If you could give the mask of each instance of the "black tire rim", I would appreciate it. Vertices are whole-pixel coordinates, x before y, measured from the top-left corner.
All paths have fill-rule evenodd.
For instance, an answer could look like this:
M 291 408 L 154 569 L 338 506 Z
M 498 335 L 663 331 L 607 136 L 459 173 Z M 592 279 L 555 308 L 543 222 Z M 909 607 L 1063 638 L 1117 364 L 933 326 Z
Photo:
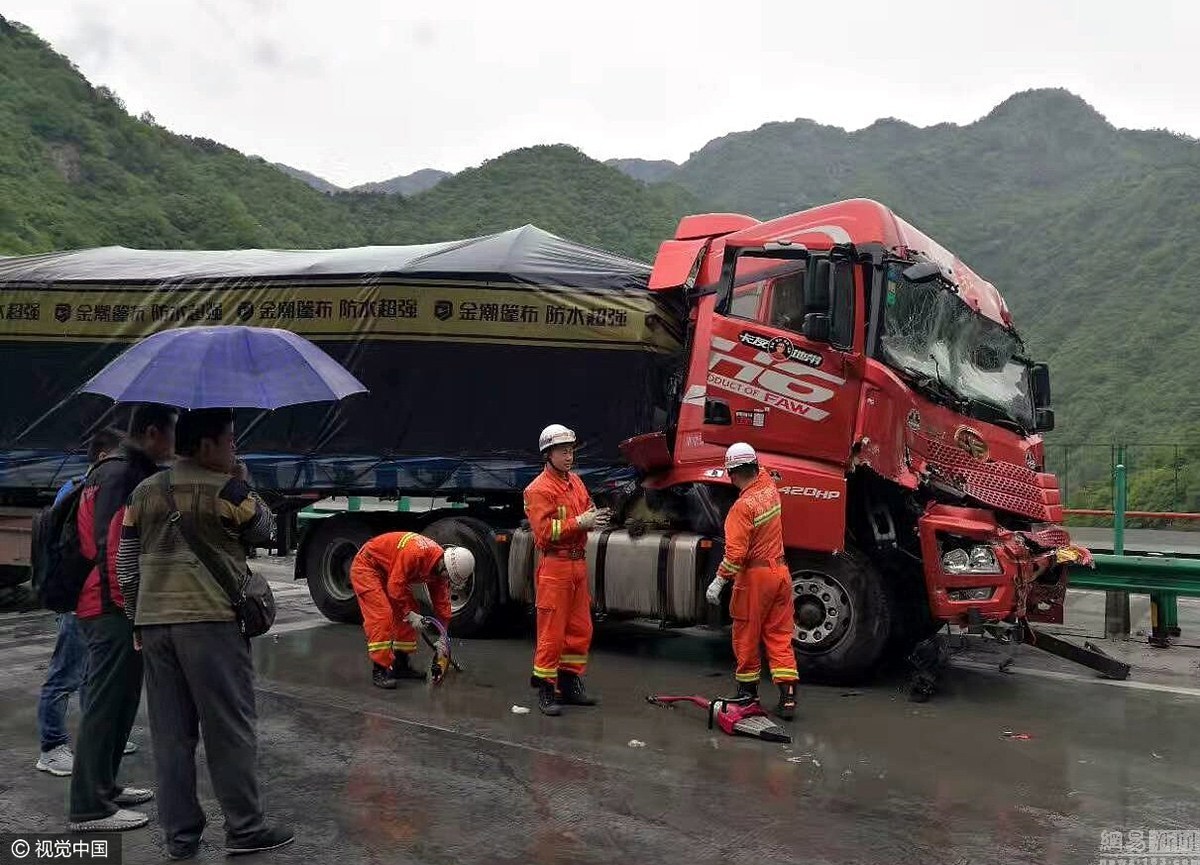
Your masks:
M 849 594 L 841 583 L 834 577 L 824 572 L 806 570 L 793 572 L 792 581 L 793 609 L 794 613 L 793 644 L 796 648 L 808 654 L 818 654 L 830 651 L 843 641 L 853 621 L 853 605 Z
M 333 600 L 340 602 L 347 602 L 354 599 L 355 595 L 350 578 L 350 567 L 360 546 L 347 539 L 338 539 L 326 547 L 321 564 L 320 575 L 321 584 L 325 594 Z

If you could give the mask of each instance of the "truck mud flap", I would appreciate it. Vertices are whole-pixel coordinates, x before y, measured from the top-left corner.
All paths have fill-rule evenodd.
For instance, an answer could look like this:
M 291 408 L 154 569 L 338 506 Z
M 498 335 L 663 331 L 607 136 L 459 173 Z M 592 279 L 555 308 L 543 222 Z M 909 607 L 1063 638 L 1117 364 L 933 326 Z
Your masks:
M 1131 666 L 1109 655 L 1088 640 L 1081 646 L 1026 625 L 1024 631 L 1024 639 L 1025 643 L 1057 656 L 1097 671 L 1105 678 L 1122 681 L 1129 678 Z

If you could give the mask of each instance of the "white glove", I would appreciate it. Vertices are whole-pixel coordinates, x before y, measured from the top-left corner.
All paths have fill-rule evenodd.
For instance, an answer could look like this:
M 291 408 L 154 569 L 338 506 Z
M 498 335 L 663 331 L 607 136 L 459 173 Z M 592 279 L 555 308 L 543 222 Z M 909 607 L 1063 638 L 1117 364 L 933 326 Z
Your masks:
M 578 526 L 588 532 L 595 527 L 600 512 L 593 507 L 576 517 L 576 521 Z
M 405 619 L 408 624 L 418 631 L 424 631 L 424 618 L 418 611 L 412 611 L 406 615 Z
M 612 516 L 611 511 L 607 508 L 597 511 L 594 524 L 594 528 L 598 530 L 604 530 L 610 527 Z
M 445 638 L 440 638 L 436 641 L 435 648 L 435 652 L 439 655 L 445 656 L 449 654 L 449 645 Z
M 719 605 L 722 591 L 729 581 L 723 577 L 717 576 L 709 585 L 706 592 L 706 597 L 709 603 L 715 605 Z

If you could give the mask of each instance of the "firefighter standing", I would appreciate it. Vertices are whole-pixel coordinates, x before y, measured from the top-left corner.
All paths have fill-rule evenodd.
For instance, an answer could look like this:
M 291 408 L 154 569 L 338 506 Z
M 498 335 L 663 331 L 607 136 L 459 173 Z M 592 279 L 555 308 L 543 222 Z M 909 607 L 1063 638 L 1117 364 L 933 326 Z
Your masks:
M 425 679 L 424 673 L 412 667 L 409 656 L 417 649 L 417 630 L 424 626 L 413 592 L 415 582 L 427 585 L 434 612 L 445 628 L 451 619 L 450 582 L 463 582 L 472 575 L 475 562 L 471 551 L 463 547 L 443 546 L 415 532 L 390 532 L 371 538 L 358 552 L 351 566 L 350 577 L 362 614 L 369 655 L 373 663 L 372 680 L 375 686 L 394 690 L 398 679 Z
M 767 472 L 759 466 L 755 450 L 747 443 L 735 443 L 726 451 L 725 464 L 730 479 L 740 492 L 725 521 L 725 556 L 706 594 L 710 604 L 719 604 L 721 592 L 728 582 L 734 581 L 729 610 L 733 621 L 733 644 L 737 661 L 738 696 L 757 697 L 761 673 L 760 644 L 765 643 L 772 678 L 781 691 L 777 712 L 784 720 L 791 720 L 795 714 L 797 671 L 793 646 L 793 602 L 790 575 L 784 556 L 781 520 L 781 502 L 776 486 Z
M 546 468 L 524 491 L 524 504 L 536 545 L 542 556 L 535 575 L 537 618 L 537 639 L 531 684 L 539 689 L 539 708 L 545 715 L 558 716 L 562 704 L 588 706 L 596 704 L 587 694 L 581 678 L 586 669 L 592 634 L 589 586 L 585 552 L 588 530 L 608 524 L 608 510 L 597 510 L 580 478 L 572 472 L 576 439 L 574 431 L 556 423 L 543 429 L 538 441 Z

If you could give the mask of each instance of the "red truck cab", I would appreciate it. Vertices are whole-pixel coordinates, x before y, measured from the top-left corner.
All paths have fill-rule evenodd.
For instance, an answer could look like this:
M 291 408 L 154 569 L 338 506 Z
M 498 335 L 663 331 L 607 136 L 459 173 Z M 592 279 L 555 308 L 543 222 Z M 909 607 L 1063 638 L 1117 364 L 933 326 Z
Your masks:
M 809 670 L 850 673 L 872 667 L 893 639 L 921 637 L 940 624 L 1060 618 L 1066 574 L 1060 551 L 1069 546 L 1055 476 L 1045 473 L 1041 432 L 1054 428 L 1046 367 L 1029 361 L 1000 293 L 947 250 L 877 202 L 859 198 L 763 222 L 732 213 L 687 217 L 657 254 L 650 290 L 686 292 L 690 309 L 686 371 L 668 429 L 624 443 L 624 454 L 644 475 L 643 487 L 663 491 L 702 487 L 725 506 L 730 499 L 721 456 L 737 440 L 752 444 L 779 486 L 784 506 L 784 537 L 793 569 L 797 648 Z

